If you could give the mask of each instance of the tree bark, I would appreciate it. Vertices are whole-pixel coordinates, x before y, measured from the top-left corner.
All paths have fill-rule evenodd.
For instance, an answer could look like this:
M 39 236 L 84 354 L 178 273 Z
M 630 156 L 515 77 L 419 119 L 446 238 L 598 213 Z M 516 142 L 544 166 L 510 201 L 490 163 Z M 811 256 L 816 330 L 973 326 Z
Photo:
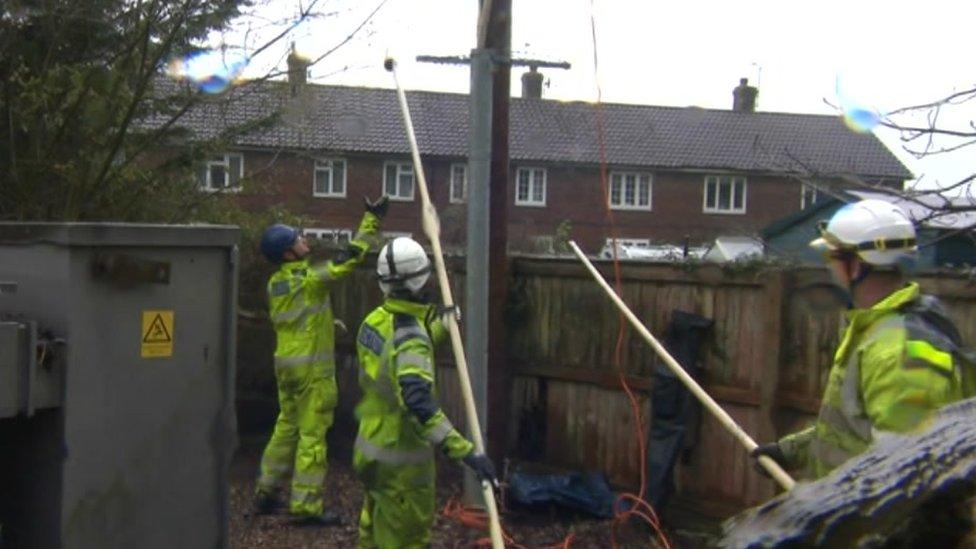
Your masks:
M 889 435 L 877 441 L 864 453 L 849 461 L 819 481 L 798 484 L 792 491 L 730 519 L 724 526 L 724 536 L 719 545 L 727 548 L 824 546 L 829 547 L 956 547 L 973 542 L 973 495 L 976 491 L 976 397 L 943 408 L 921 432 L 903 435 Z

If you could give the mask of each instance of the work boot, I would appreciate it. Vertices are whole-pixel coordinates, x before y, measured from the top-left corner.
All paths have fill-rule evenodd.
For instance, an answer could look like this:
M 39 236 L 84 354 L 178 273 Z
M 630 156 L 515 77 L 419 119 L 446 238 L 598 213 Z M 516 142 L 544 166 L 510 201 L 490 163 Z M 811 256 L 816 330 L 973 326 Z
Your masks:
M 342 524 L 342 518 L 336 513 L 328 510 L 318 515 L 295 515 L 295 522 L 296 526 L 326 527 L 338 526 Z
M 280 510 L 283 506 L 282 502 L 275 494 L 263 492 L 258 492 L 255 496 L 253 504 L 253 510 L 255 515 L 262 515 L 273 514 Z

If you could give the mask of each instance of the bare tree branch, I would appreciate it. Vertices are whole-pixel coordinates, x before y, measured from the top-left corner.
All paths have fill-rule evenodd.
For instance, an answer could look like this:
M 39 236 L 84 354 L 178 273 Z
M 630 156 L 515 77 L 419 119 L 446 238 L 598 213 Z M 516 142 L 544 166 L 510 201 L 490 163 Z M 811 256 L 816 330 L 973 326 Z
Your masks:
M 388 1 L 389 0 L 381 0 L 365 19 L 350 33 L 340 42 L 312 61 L 309 65 L 314 65 L 316 64 L 342 47 L 352 40 L 359 32 L 363 28 L 364 28 Z
M 307 10 L 305 9 L 301 9 L 299 16 L 294 23 L 251 53 L 251 58 L 258 55 L 278 42 L 290 34 L 293 29 L 300 23 L 305 20 L 314 9 L 319 0 L 312 0 Z
M 886 114 L 889 116 L 898 115 L 921 110 L 926 110 L 939 107 L 946 104 L 955 104 L 968 101 L 976 97 L 976 87 L 951 94 L 944 98 L 929 103 L 899 108 L 891 111 Z
M 933 120 L 932 125 L 928 127 L 912 126 L 908 126 L 882 120 L 879 125 L 892 129 L 910 133 L 915 133 L 919 136 L 936 135 L 943 135 L 957 137 L 976 138 L 976 131 L 964 131 L 952 130 L 936 127 L 937 121 Z

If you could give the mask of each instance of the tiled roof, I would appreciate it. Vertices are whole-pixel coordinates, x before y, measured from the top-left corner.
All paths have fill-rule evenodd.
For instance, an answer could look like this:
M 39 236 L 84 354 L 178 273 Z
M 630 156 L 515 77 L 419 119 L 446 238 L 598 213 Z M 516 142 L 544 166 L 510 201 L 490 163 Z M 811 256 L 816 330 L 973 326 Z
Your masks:
M 665 169 L 714 170 L 878 177 L 902 180 L 913 176 L 874 135 L 853 133 L 835 116 L 761 112 L 747 113 L 722 110 L 619 104 L 602 104 L 608 164 Z M 281 108 L 282 120 L 270 128 L 255 130 L 236 140 L 239 145 L 266 148 L 298 148 L 322 151 L 407 154 L 409 150 L 394 90 L 354 87 L 310 85 L 297 97 L 291 97 L 287 85 L 276 81 L 244 86 L 211 103 L 195 108 L 180 122 L 201 138 L 214 137 L 222 128 L 257 120 Z M 561 162 L 598 164 L 597 107 L 592 103 L 513 98 L 510 107 L 510 156 L 513 161 Z M 468 95 L 408 90 L 407 95 L 421 154 L 460 157 L 467 155 Z

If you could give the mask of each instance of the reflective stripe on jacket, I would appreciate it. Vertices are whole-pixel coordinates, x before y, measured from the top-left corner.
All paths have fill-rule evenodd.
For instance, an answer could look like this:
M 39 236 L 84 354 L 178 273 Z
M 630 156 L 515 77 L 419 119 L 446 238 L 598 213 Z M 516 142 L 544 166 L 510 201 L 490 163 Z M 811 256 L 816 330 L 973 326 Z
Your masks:
M 920 296 L 918 284 L 911 284 L 892 294 L 869 309 L 855 310 L 847 314 L 849 323 L 836 353 L 816 422 L 810 428 L 780 439 L 779 444 L 791 466 L 807 468 L 815 477 L 820 478 L 850 458 L 864 451 L 879 433 L 908 431 L 916 427 L 933 411 L 944 405 L 973 395 L 971 389 L 964 389 L 962 363 L 954 354 L 954 347 L 947 344 L 943 335 L 911 310 L 921 302 L 930 304 L 935 314 L 944 315 L 934 298 Z

